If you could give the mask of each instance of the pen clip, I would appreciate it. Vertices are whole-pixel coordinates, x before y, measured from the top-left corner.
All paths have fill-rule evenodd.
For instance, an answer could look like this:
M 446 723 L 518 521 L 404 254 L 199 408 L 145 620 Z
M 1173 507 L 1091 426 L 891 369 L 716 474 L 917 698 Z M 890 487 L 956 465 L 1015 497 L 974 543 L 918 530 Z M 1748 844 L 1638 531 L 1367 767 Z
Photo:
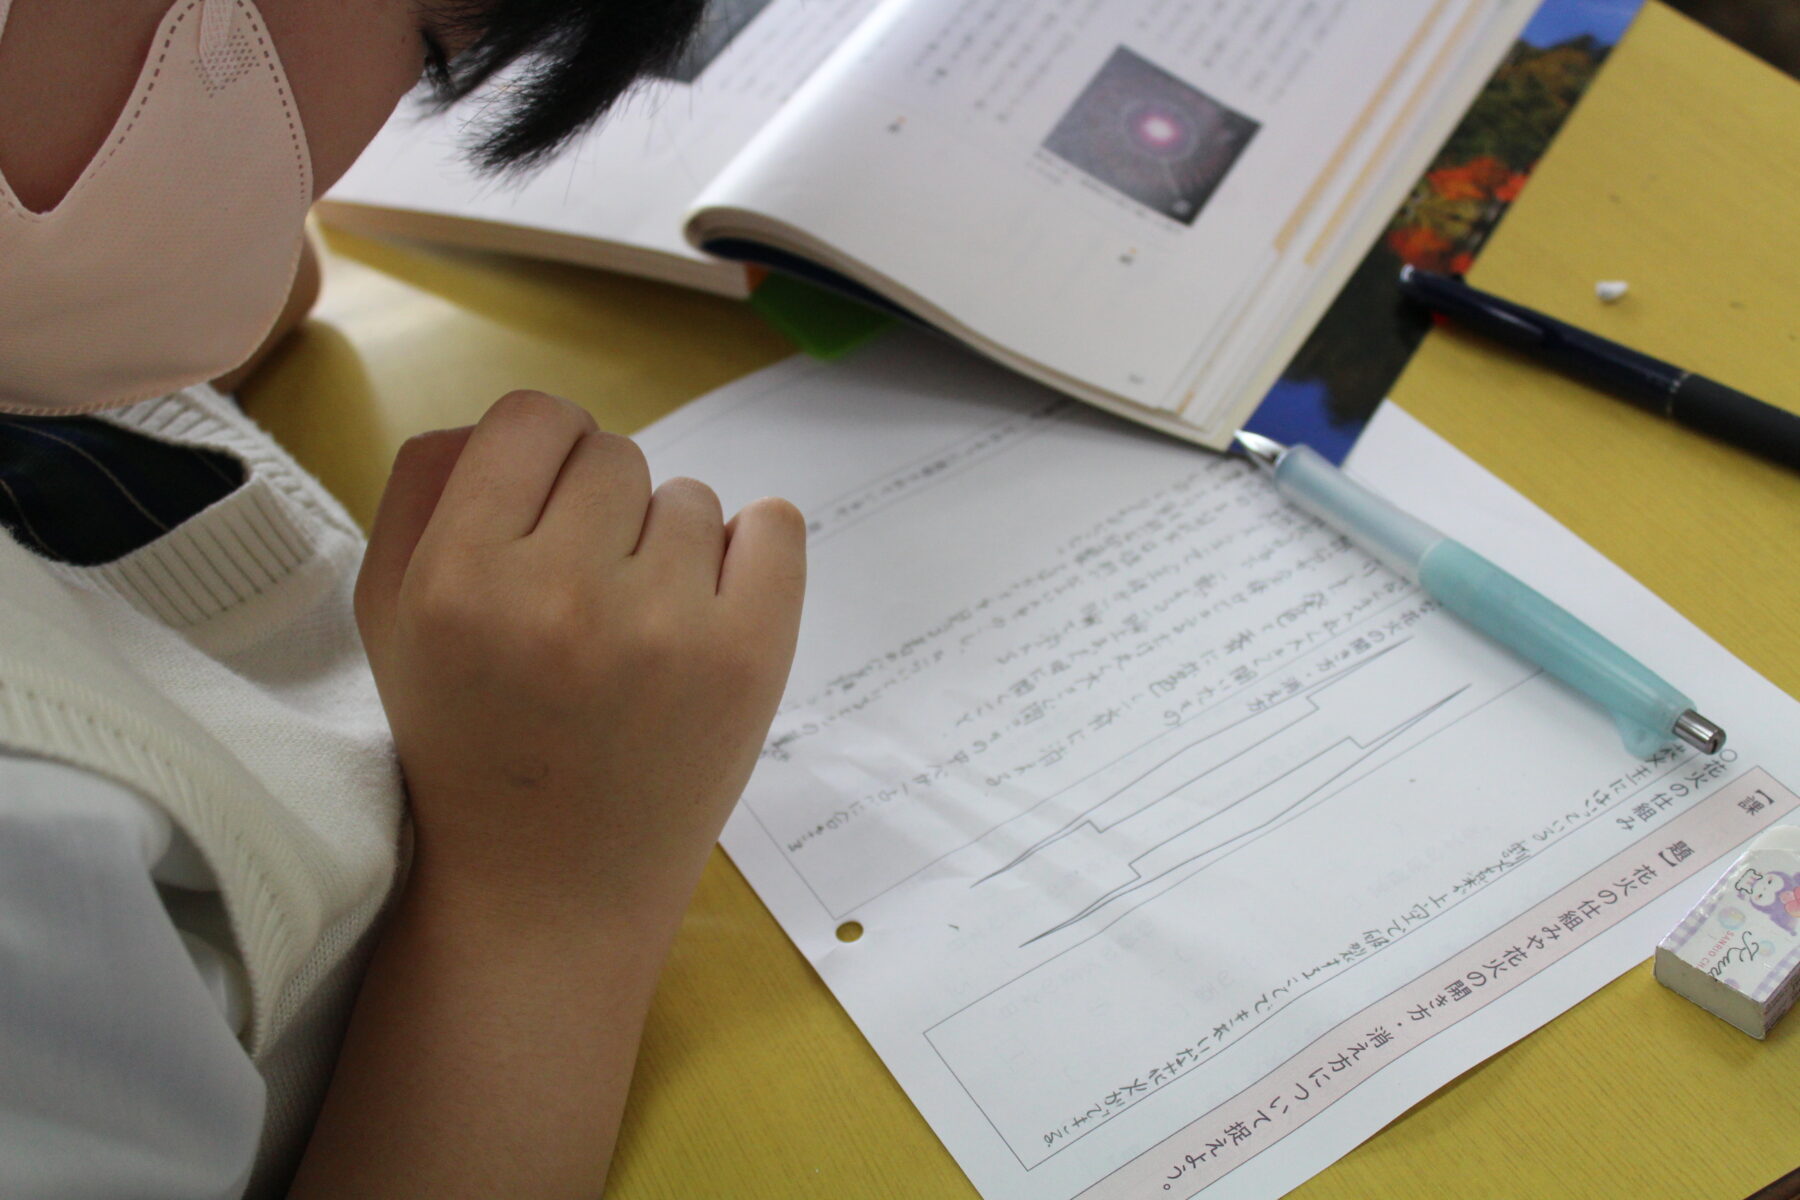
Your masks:
M 1515 335 L 1508 339 L 1502 330 L 1490 327 L 1489 336 L 1518 343 L 1548 343 L 1556 340 L 1554 330 L 1524 316 L 1503 305 L 1489 303 L 1482 306 L 1482 310 L 1487 319 Z

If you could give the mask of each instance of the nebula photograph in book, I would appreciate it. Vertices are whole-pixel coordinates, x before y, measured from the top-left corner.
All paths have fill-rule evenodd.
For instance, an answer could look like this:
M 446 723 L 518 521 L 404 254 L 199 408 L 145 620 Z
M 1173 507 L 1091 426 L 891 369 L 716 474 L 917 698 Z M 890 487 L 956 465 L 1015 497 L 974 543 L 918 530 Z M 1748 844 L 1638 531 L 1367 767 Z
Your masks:
M 1044 141 L 1044 148 L 1096 180 L 1172 220 L 1191 225 L 1256 133 L 1259 124 L 1122 46 L 1116 49 Z

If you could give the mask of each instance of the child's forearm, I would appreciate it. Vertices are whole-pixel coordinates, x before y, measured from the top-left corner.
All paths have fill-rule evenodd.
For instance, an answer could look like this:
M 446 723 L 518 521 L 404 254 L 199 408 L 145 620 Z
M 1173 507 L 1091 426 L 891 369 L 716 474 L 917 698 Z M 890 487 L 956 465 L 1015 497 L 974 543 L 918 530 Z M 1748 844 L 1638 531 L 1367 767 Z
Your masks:
M 595 1196 L 603 1184 L 656 976 L 709 853 L 758 756 L 793 656 L 804 580 L 804 520 L 789 504 L 760 500 L 725 522 L 715 493 L 690 479 L 652 485 L 641 451 L 570 404 L 525 391 L 501 399 L 476 427 L 412 440 L 401 453 L 375 521 L 357 592 L 358 618 L 408 787 L 416 837 L 413 876 L 371 965 L 296 1192 L 336 1197 Z
M 364 981 L 326 1102 L 292 1191 L 293 1197 L 382 1197 L 593 1197 L 602 1190 L 623 1111 L 643 1022 L 681 911 L 666 903 L 631 912 L 554 911 L 537 898 L 473 897 L 441 883 L 422 860 L 383 937 Z

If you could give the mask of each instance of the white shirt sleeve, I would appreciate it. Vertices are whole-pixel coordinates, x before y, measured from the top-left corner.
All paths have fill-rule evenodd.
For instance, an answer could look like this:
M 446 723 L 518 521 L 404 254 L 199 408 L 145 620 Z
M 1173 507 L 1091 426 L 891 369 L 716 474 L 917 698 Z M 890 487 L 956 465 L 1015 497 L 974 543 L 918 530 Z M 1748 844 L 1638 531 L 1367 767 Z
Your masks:
M 171 909 L 201 913 L 217 904 L 200 865 L 162 810 L 127 788 L 74 767 L 0 753 L 0 1195 L 13 1200 L 239 1200 L 254 1164 L 265 1108 L 265 1084 L 235 1034 L 244 1007 L 241 973 L 219 922 L 196 918 L 180 929 Z

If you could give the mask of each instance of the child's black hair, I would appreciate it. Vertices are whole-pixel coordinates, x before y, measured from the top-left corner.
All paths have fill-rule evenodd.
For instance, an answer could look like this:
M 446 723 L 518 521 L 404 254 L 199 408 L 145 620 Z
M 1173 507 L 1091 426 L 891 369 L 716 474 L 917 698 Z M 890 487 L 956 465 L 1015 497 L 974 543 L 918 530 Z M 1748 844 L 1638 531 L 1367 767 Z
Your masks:
M 475 39 L 451 61 L 439 49 L 428 56 L 426 74 L 434 104 L 441 109 L 472 94 L 515 62 L 521 68 L 471 122 L 470 160 L 488 172 L 529 170 L 598 118 L 641 76 L 669 66 L 678 58 L 697 24 L 706 0 L 454 0 L 438 25 L 445 38 L 462 31 Z

